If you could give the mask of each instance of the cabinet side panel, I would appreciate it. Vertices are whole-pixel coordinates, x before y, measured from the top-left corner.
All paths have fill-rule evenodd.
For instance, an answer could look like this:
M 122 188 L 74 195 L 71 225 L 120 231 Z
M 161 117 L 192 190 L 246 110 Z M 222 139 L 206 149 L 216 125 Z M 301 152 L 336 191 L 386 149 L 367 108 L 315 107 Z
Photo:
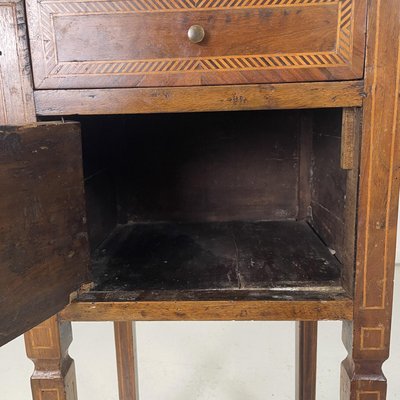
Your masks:
M 313 137 L 312 181 L 311 196 L 312 218 L 312 225 L 327 245 L 335 251 L 338 258 L 343 262 L 344 242 L 344 233 L 345 223 L 344 218 L 347 172 L 340 167 L 342 114 L 339 109 L 332 109 L 328 110 L 320 110 L 314 113 Z

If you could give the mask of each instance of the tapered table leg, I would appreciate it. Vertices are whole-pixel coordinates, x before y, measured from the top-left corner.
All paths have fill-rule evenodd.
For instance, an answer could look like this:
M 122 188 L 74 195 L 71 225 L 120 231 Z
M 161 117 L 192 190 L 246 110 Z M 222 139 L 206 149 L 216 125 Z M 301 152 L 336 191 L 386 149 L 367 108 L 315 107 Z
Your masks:
M 118 377 L 119 399 L 122 400 L 138 400 L 137 369 L 136 341 L 135 328 L 135 322 L 129 321 L 119 321 L 114 323 L 115 343 L 116 349 L 117 369 Z
M 316 396 L 316 381 L 317 359 L 317 334 L 318 324 L 316 321 L 296 322 L 296 400 L 315 400 Z
M 343 340 L 349 355 L 342 364 L 341 385 L 341 400 L 385 400 L 387 396 L 387 382 L 382 370 L 382 365 L 389 356 L 396 240 L 396 231 L 400 174 L 400 116 L 399 107 L 400 77 L 400 2 L 396 0 L 378 0 L 369 2 L 366 64 L 365 73 L 365 90 L 366 96 L 363 106 L 363 125 L 359 180 L 360 184 L 357 212 L 357 224 L 356 269 L 354 289 L 354 320 L 344 322 L 343 331 Z
M 57 316 L 56 315 L 29 331 L 25 335 L 25 344 L 28 357 L 33 361 L 35 369 L 31 378 L 31 384 L 33 400 L 77 400 L 77 394 L 74 362 L 68 354 L 68 349 L 72 341 L 72 337 L 71 322 L 60 322 Z

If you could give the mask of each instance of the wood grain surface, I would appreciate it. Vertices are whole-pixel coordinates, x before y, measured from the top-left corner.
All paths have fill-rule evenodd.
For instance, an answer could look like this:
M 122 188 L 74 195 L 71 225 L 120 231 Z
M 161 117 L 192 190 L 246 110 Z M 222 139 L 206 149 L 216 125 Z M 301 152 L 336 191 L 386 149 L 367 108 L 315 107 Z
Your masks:
M 41 89 L 74 88 L 149 87 L 312 81 L 344 80 L 361 78 L 363 74 L 366 8 L 366 0 L 260 1 L 231 1 L 222 3 L 214 0 L 205 2 L 193 1 L 161 1 L 143 2 L 135 0 L 119 1 L 46 1 L 28 0 L 27 10 L 34 71 L 35 87 Z M 186 36 L 190 25 L 202 25 L 206 33 L 204 40 L 197 44 L 191 43 Z
M 0 125 L 20 125 L 36 121 L 33 93 L 30 60 L 28 45 L 25 16 L 24 1 L 5 1 L 1 0 L 0 3 Z
M 27 356 L 34 362 L 35 369 L 31 377 L 32 400 L 78 400 L 77 391 L 74 360 L 68 355 L 68 349 L 72 341 L 72 334 L 71 323 L 67 321 L 61 321 L 58 316 L 53 316 L 25 334 L 25 343 Z
M 60 314 L 62 319 L 76 321 L 183 321 L 227 321 L 231 320 L 244 321 L 254 320 L 269 321 L 286 321 L 295 320 L 304 321 L 327 320 L 349 320 L 353 318 L 352 310 L 353 304 L 350 298 L 345 296 L 332 300 L 298 300 L 294 299 L 286 300 L 242 301 L 179 301 L 175 300 L 167 301 L 121 301 L 113 302 L 112 300 L 99 302 L 93 301 L 70 303 Z
M 317 350 L 318 328 L 318 321 L 300 321 L 296 323 L 296 400 L 316 400 L 317 369 Z
M 48 123 L 21 127 L 1 127 L 0 132 L 0 187 L 4 195 L 0 196 L 0 235 L 2 239 L 0 243 L 0 269 L 1 273 L 0 288 L 2 300 L 0 304 L 0 343 L 3 344 L 59 311 L 69 300 L 70 293 L 79 288 L 80 284 L 87 280 L 88 258 L 84 206 L 79 124 Z
M 357 244 L 354 307 L 354 322 L 344 324 L 343 338 L 349 354 L 342 367 L 342 385 L 341 400 L 385 400 L 387 388 L 386 379 L 382 371 L 382 365 L 389 355 L 394 270 L 396 243 L 396 231 L 400 175 L 399 95 L 400 81 L 400 3 L 395 0 L 378 0 L 370 3 L 367 44 L 366 83 L 367 96 L 364 103 L 360 172 L 360 185 L 357 216 Z
M 118 382 L 119 400 L 139 400 L 138 383 L 138 372 L 136 344 L 136 338 L 135 323 L 131 321 L 114 321 L 114 333 L 116 354 Z
M 361 107 L 364 95 L 362 81 L 344 81 L 340 82 L 245 85 L 157 88 L 107 89 L 77 90 L 41 90 L 35 91 L 36 114 L 51 116 L 79 114 L 84 115 L 188 112 L 219 111 L 320 108 L 335 107 Z

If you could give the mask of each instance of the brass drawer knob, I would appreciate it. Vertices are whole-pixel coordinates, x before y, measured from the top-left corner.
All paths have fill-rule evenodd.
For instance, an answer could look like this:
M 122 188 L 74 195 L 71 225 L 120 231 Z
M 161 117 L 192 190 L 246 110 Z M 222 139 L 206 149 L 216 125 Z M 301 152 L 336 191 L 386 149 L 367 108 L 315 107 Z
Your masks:
M 205 36 L 205 32 L 203 27 L 199 25 L 193 25 L 189 28 L 188 32 L 188 36 L 189 40 L 193 43 L 199 43 L 203 40 Z

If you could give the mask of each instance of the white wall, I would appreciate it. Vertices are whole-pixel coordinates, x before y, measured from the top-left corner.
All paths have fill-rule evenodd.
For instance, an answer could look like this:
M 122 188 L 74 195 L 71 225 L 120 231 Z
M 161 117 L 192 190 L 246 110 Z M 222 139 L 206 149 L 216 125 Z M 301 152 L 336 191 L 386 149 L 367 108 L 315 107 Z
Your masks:
M 269 399 L 290 400 L 294 398 L 294 324 L 289 322 L 225 322 L 221 323 L 179 322 L 143 322 L 137 324 L 140 400 L 261 400 Z M 69 351 L 76 362 L 77 369 L 79 400 L 118 400 L 112 323 L 74 323 L 74 341 Z M 341 324 L 337 322 L 321 322 L 319 328 L 318 400 L 337 400 L 339 396 L 339 363 L 346 356 L 340 337 Z M 29 377 L 32 371 L 32 364 L 25 356 L 23 341 L 22 336 L 0 349 L 0 384 L 1 400 L 30 400 Z M 384 369 L 389 379 L 389 400 L 400 400 L 399 366 L 397 361 L 400 357 L 400 313 L 395 312 L 392 334 L 392 354 Z M 400 306 L 400 276 L 398 276 L 396 285 L 394 310 L 398 310 Z M 400 238 L 398 238 L 398 249 L 400 250 Z M 400 251 L 396 259 L 400 262 Z M 396 274 L 400 275 L 400 267 Z

